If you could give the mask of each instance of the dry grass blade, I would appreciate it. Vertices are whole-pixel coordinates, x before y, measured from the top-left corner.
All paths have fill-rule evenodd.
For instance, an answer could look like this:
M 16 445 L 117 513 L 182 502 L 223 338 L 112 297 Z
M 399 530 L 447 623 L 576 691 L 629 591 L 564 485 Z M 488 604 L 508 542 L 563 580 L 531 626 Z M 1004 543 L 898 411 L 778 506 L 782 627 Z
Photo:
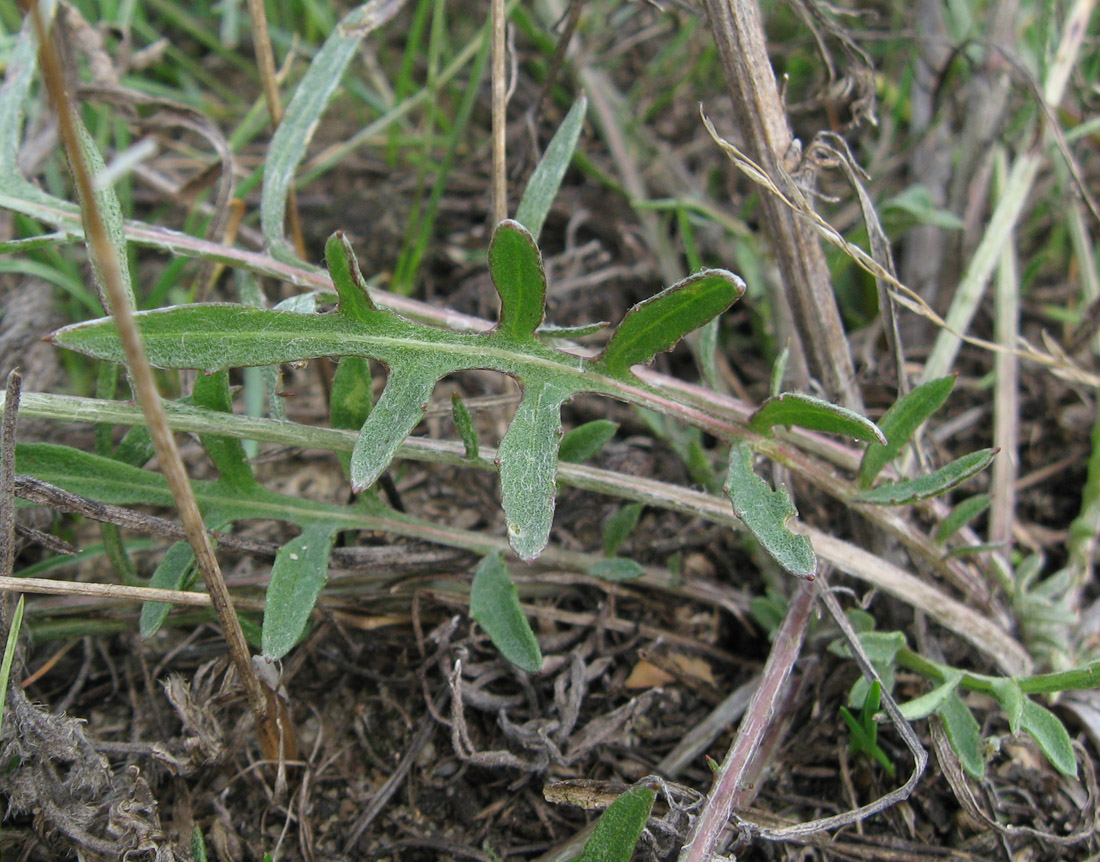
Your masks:
M 244 684 L 265 756 L 276 761 L 280 753 L 280 732 L 268 707 L 268 699 L 252 665 L 250 652 L 210 542 L 173 435 L 168 423 L 154 376 L 147 360 L 123 283 L 121 267 L 101 212 L 95 205 L 94 183 L 79 144 L 72 105 L 65 90 L 62 66 L 55 44 L 46 29 L 37 2 L 31 2 L 28 11 L 32 15 L 39 42 L 43 76 L 58 118 L 61 135 L 80 192 L 86 238 L 100 263 L 104 284 L 127 357 L 127 365 L 158 456 L 221 624 L 232 658 Z

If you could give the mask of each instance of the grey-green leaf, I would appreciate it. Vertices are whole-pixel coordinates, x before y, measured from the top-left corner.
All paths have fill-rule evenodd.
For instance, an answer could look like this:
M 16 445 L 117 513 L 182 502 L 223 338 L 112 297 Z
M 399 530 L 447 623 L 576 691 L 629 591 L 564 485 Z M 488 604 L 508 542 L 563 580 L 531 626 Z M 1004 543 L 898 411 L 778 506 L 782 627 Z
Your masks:
M 961 457 L 928 475 L 895 483 L 888 483 L 856 495 L 853 499 L 859 503 L 883 505 L 904 505 L 938 496 L 961 484 L 988 467 L 999 450 L 995 449 L 984 449 Z
M 340 359 L 333 377 L 329 401 L 330 423 L 334 429 L 360 429 L 369 417 L 371 411 L 373 395 L 372 377 L 369 360 L 363 357 L 345 356 Z M 339 452 L 338 456 L 346 476 L 350 477 L 351 453 Z
M 977 781 L 983 778 L 986 765 L 982 750 L 982 743 L 979 725 L 969 709 L 956 693 L 952 692 L 942 703 L 937 712 L 943 723 L 947 737 L 952 747 L 959 757 L 964 770 Z
M 404 4 L 398 0 L 372 0 L 353 9 L 336 26 L 314 57 L 293 96 L 267 150 L 261 204 L 261 223 L 263 235 L 273 256 L 285 260 L 297 259 L 284 237 L 284 220 L 286 204 L 299 165 L 323 113 L 364 37 L 391 19 Z
M 700 327 L 723 312 L 744 293 L 745 285 L 739 277 L 725 270 L 712 269 L 700 272 L 637 304 L 629 310 L 598 359 L 597 365 L 611 376 L 623 379 L 629 376 L 632 366 L 647 363 L 658 353 L 672 348 L 683 336 Z
M 656 785 L 643 780 L 616 799 L 600 817 L 581 853 L 573 862 L 630 862 L 637 842 L 648 821 L 656 796 Z
M 518 593 L 500 553 L 494 553 L 484 558 L 476 570 L 470 597 L 470 614 L 486 632 L 503 657 L 517 667 L 529 673 L 537 673 L 542 669 L 543 658 L 534 634 L 523 613 L 518 598 Z
M 802 393 L 790 392 L 767 399 L 750 419 L 750 427 L 760 434 L 769 435 L 771 428 L 777 425 L 802 427 L 807 429 L 849 436 L 875 444 L 885 445 L 888 441 L 882 431 L 870 420 L 851 410 Z
M 608 557 L 614 557 L 622 544 L 629 536 L 636 526 L 643 508 L 642 503 L 634 502 L 625 505 L 617 509 L 605 522 L 602 535 L 604 554 Z
M 733 443 L 730 450 L 728 473 L 724 490 L 732 502 L 734 513 L 741 519 L 767 552 L 787 571 L 799 577 L 812 579 L 816 571 L 816 557 L 809 539 L 791 532 L 785 525 L 797 512 L 789 496 L 784 489 L 774 491 L 753 471 L 753 453 L 748 444 L 739 441 Z
M 887 438 L 887 445 L 883 447 L 869 447 L 864 454 L 856 479 L 860 487 L 869 488 L 884 466 L 897 457 L 920 425 L 941 407 L 954 387 L 956 376 L 950 375 L 929 382 L 918 387 L 899 399 L 881 418 L 878 425 Z
M 1070 736 L 1063 723 L 1055 714 L 1029 699 L 1024 699 L 1020 727 L 1032 736 L 1053 766 L 1062 774 L 1071 778 L 1077 778 L 1077 764 Z
M 427 373 L 411 365 L 392 370 L 384 391 L 363 425 L 353 450 L 350 465 L 352 487 L 358 493 L 374 484 L 389 465 L 397 449 L 423 417 L 436 383 L 436 376 L 427 368 Z
M 328 239 L 325 250 L 326 260 L 333 283 L 339 298 L 339 313 L 348 315 L 358 321 L 369 324 L 387 312 L 381 312 L 370 297 L 366 283 L 361 273 L 358 262 L 350 243 L 343 232 L 336 232 Z
M 559 450 L 559 460 L 569 463 L 583 463 L 596 455 L 614 436 L 619 427 L 617 423 L 607 420 L 593 420 L 570 430 L 561 438 Z
M 276 554 L 267 591 L 262 632 L 262 647 L 265 657 L 274 660 L 281 658 L 289 652 L 301 637 L 328 575 L 329 555 L 339 528 L 331 523 L 320 522 L 306 526 L 300 535 L 283 545 Z
M 501 495 L 510 544 L 520 559 L 530 560 L 538 556 L 546 545 L 552 524 L 555 500 L 558 447 L 561 434 L 560 409 L 562 402 L 572 394 L 569 390 L 547 383 L 536 383 L 527 386 L 520 404 L 498 449 L 497 458 L 500 469 Z
M 991 685 L 993 695 L 997 700 L 1009 723 L 1010 731 L 1014 734 L 1020 732 L 1025 700 L 1024 695 L 1019 684 L 1013 677 L 1000 677 L 994 679 Z
M 588 573 L 592 576 L 604 580 L 614 582 L 634 579 L 642 576 L 645 572 L 642 566 L 632 559 L 617 557 L 612 557 L 595 561 L 589 568 Z
M 946 678 L 939 684 L 924 694 L 898 706 L 902 715 L 906 720 L 911 721 L 922 719 L 939 710 L 948 697 L 954 693 L 963 679 L 962 672 L 952 668 L 945 674 Z
M 519 344 L 534 340 L 534 333 L 543 320 L 546 289 L 546 279 L 540 252 L 532 236 L 522 224 L 513 220 L 504 220 L 495 230 L 488 253 L 489 270 L 501 302 L 500 316 L 497 331 Z
M 252 487 L 256 482 L 242 444 L 239 439 L 223 435 L 205 434 L 200 436 L 201 443 L 217 468 L 225 487 L 244 489 Z M 196 376 L 193 391 L 193 402 L 197 406 L 228 413 L 232 412 L 228 373 L 223 370 L 210 375 L 200 374 Z
M 525 226 L 537 240 L 546 217 L 558 192 L 565 173 L 572 159 L 583 126 L 587 105 L 587 97 L 582 94 L 573 105 L 555 134 L 529 180 L 516 213 L 516 220 Z

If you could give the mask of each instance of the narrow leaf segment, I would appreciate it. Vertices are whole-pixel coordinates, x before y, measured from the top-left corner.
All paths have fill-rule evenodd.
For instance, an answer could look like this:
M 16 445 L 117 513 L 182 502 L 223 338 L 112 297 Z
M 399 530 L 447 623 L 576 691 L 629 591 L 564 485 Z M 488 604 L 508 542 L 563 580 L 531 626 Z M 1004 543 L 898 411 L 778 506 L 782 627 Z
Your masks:
M 581 854 L 573 862 L 628 862 L 633 856 L 635 847 L 647 822 L 655 801 L 657 785 L 655 781 L 643 780 L 615 800 L 600 817 Z
M 879 423 L 879 427 L 887 439 L 885 447 L 868 447 L 860 464 L 857 481 L 861 488 L 869 488 L 883 467 L 897 456 L 923 422 L 941 407 L 953 389 L 956 376 L 951 375 L 925 383 L 898 400 L 883 416 Z
M 883 432 L 872 421 L 849 409 L 801 393 L 789 392 L 769 399 L 756 411 L 750 420 L 750 428 L 766 436 L 775 425 L 796 426 L 808 429 L 849 436 L 872 443 L 886 445 L 887 439 Z
M 985 449 L 961 457 L 933 473 L 910 480 L 894 483 L 888 483 L 856 495 L 854 502 L 884 505 L 904 505 L 938 496 L 954 488 L 988 467 L 999 450 L 995 449 Z
M 542 669 L 543 658 L 534 634 L 523 613 L 518 598 L 518 592 L 499 552 L 486 557 L 476 570 L 470 598 L 470 614 L 486 632 L 503 657 L 517 667 L 529 673 L 537 673 Z

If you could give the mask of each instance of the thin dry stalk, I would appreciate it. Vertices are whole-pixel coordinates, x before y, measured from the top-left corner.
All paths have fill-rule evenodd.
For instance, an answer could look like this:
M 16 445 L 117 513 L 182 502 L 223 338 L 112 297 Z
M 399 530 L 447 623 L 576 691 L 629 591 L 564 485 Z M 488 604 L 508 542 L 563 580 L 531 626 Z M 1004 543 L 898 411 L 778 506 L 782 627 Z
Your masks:
M 861 410 L 863 400 L 854 382 L 854 369 L 824 254 L 812 229 L 772 195 L 762 197 L 765 221 L 776 255 L 785 294 L 775 305 L 788 307 L 811 373 L 820 379 L 830 397 L 852 409 Z M 705 4 L 713 35 L 720 55 L 746 152 L 770 176 L 789 176 L 799 167 L 800 147 L 792 136 L 768 54 L 760 13 L 754 0 L 706 0 Z
M 249 0 L 248 6 L 253 28 L 253 43 L 262 82 L 265 100 L 268 110 L 272 131 L 276 129 L 281 122 L 283 114 L 274 57 L 263 0 Z M 288 226 L 297 252 L 304 260 L 306 251 L 300 216 L 296 200 L 295 188 L 292 184 L 289 190 L 287 202 L 287 216 Z
M 116 584 L 105 584 L 33 578 L 0 577 L 0 590 L 25 592 L 44 595 L 77 596 L 103 600 L 137 602 L 153 602 L 202 607 L 212 607 L 214 603 L 209 593 L 172 590 Z M 236 605 L 253 610 L 263 610 L 263 600 L 236 599 Z
M 492 203 L 493 223 L 498 224 L 508 217 L 508 209 L 506 171 L 506 116 L 507 112 L 506 49 L 506 19 L 505 0 L 492 0 L 491 6 L 492 52 Z
M 265 758 L 278 759 L 280 751 L 278 726 L 268 707 L 268 699 L 252 665 L 250 652 L 219 567 L 164 409 L 133 315 L 124 286 L 120 266 L 102 214 L 95 203 L 94 182 L 79 144 L 73 108 L 64 86 L 64 76 L 58 51 L 48 34 L 37 1 L 29 0 L 27 10 L 32 17 L 40 47 L 40 62 L 48 93 L 57 115 L 61 135 L 80 195 L 86 237 L 101 265 L 103 283 L 127 358 L 127 364 L 138 400 L 142 407 L 155 449 L 213 603 L 219 617 L 231 656 L 244 684 Z

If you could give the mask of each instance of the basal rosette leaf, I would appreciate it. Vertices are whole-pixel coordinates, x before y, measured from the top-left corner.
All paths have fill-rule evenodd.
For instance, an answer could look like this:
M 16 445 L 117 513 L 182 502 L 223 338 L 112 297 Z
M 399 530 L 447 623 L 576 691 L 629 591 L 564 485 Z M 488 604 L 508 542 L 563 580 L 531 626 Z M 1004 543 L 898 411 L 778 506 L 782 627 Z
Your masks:
M 327 579 L 329 558 L 339 527 L 331 523 L 321 522 L 306 526 L 300 535 L 283 545 L 277 553 L 266 594 L 264 617 L 262 631 L 262 649 L 265 657 L 274 660 L 284 657 L 299 640 Z
M 536 638 L 521 608 L 517 589 L 512 581 L 508 569 L 499 553 L 493 553 L 486 557 L 477 568 L 471 590 L 470 601 L 470 614 L 485 631 L 503 657 L 517 667 L 529 673 L 539 673 L 543 664 L 543 658 Z
M 711 269 L 694 274 L 650 298 L 637 304 L 628 311 L 595 364 L 598 369 L 615 378 L 625 379 L 633 366 L 647 363 L 658 353 L 671 349 L 679 340 L 723 312 L 744 293 L 745 284 L 739 277 L 725 270 Z

